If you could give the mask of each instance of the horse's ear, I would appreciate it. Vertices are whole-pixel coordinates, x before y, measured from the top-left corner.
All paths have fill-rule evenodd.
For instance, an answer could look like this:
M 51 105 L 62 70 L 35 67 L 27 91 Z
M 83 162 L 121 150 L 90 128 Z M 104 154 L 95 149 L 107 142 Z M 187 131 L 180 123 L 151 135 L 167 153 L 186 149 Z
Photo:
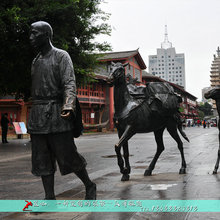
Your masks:
M 126 62 L 128 63 L 124 63 L 123 66 L 124 67 L 125 67 L 130 63 Z
M 112 60 L 111 62 L 111 65 L 114 66 L 115 66 L 115 64 Z

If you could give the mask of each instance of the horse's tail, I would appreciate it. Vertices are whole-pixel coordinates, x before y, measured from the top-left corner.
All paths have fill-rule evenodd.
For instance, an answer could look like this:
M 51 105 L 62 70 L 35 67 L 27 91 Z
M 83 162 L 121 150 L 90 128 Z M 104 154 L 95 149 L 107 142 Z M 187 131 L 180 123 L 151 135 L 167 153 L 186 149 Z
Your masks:
M 183 138 L 189 142 L 190 142 L 186 134 L 183 130 L 182 128 L 182 124 L 178 124 L 177 126 L 180 133 L 183 137 Z

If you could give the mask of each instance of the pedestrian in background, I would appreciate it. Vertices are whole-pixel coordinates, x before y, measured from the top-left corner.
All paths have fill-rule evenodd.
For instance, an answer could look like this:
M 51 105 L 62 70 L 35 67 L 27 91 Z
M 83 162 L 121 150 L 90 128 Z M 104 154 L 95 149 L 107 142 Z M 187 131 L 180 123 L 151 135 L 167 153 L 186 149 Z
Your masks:
M 187 124 L 187 127 L 191 127 L 191 124 L 190 119 Z
M 210 121 L 207 121 L 207 126 L 209 129 L 210 125 Z
M 7 139 L 8 125 L 9 122 L 8 117 L 8 113 L 4 113 L 2 116 L 1 121 L 2 135 L 2 143 L 8 143 Z
M 204 120 L 202 121 L 203 127 L 204 128 L 206 128 L 206 120 Z

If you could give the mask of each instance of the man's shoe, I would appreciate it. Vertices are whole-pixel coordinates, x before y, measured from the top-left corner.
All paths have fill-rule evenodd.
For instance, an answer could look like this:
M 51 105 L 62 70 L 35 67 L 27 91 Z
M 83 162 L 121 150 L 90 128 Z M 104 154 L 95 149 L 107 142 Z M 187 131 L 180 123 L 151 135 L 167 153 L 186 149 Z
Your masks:
M 90 186 L 86 187 L 86 193 L 85 200 L 96 200 L 96 184 L 94 183 L 93 182 Z

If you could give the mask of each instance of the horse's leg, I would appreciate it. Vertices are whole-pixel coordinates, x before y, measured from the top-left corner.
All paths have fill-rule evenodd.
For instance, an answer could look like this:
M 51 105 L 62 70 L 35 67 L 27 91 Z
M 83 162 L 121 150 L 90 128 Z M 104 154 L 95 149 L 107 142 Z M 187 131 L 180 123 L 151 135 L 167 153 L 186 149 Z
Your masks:
M 128 172 L 130 168 L 129 161 L 128 145 L 127 141 L 134 135 L 134 132 L 132 132 L 132 128 L 129 124 L 121 136 L 121 133 L 119 132 L 120 139 L 118 143 L 118 144 L 115 145 L 115 149 L 117 156 L 118 162 L 119 168 L 120 166 L 120 171 L 123 175 L 121 181 L 125 181 L 129 180 L 129 173 L 131 172 Z M 121 154 L 120 149 L 121 151 L 121 146 L 123 146 L 124 150 L 125 160 L 126 166 L 124 169 L 124 162 L 122 157 Z M 126 149 L 127 147 L 127 151 Z
M 160 155 L 163 151 L 164 150 L 163 137 L 163 132 L 165 128 L 163 128 L 154 132 L 155 138 L 157 145 L 157 150 L 155 155 L 148 168 L 148 169 L 145 170 L 144 176 L 149 176 L 151 175 L 153 170 L 155 167 L 155 165 Z
M 131 125 L 127 125 L 122 135 L 119 140 L 119 142 L 114 146 L 116 147 L 120 147 L 134 135 L 135 133 L 133 130 Z
M 123 145 L 123 154 L 125 162 L 125 166 L 123 171 L 123 175 L 121 180 L 124 181 L 129 180 L 129 175 L 131 170 L 129 160 L 129 154 L 128 141 L 126 141 Z
M 120 172 L 123 173 L 124 165 L 124 161 L 121 154 L 121 147 L 117 147 L 117 149 L 115 146 L 115 153 L 116 151 L 118 165 L 120 169 Z M 118 132 L 119 140 L 122 135 L 123 133 L 123 130 L 120 128 L 116 128 L 118 129 Z
M 217 174 L 217 171 L 219 167 L 220 157 L 220 122 L 219 124 L 220 120 L 219 119 L 218 125 L 219 133 L 218 137 L 219 135 L 219 147 L 218 152 L 217 159 L 213 173 L 213 174 Z
M 170 122 L 167 127 L 167 129 L 170 134 L 177 143 L 178 144 L 178 148 L 181 154 L 182 163 L 181 167 L 179 171 L 179 174 L 185 174 L 186 172 L 186 163 L 184 155 L 183 144 L 181 140 L 177 131 L 176 122 L 174 121 L 170 121 Z

